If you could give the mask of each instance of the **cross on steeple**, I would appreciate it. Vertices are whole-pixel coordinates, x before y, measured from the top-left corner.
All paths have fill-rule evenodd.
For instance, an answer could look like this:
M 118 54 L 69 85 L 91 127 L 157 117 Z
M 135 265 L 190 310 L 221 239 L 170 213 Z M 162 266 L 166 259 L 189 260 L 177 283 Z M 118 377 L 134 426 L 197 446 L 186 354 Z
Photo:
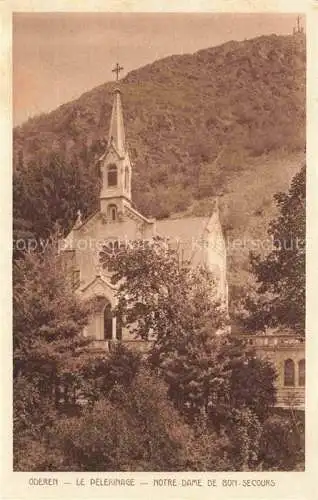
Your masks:
M 299 15 L 297 17 L 297 27 L 294 27 L 293 30 L 293 34 L 300 33 L 304 33 L 304 28 L 301 24 L 301 19 Z
M 119 79 L 119 75 L 120 73 L 124 68 L 119 65 L 117 61 L 115 68 L 113 69 L 112 70 L 113 73 L 116 73 L 116 81 L 120 80 Z

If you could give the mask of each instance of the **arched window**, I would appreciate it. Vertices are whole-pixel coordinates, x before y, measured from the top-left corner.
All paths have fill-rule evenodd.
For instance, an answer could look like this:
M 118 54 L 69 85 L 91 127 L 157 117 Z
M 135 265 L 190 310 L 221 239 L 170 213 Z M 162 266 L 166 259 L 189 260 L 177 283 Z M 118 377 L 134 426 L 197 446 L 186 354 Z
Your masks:
M 117 186 L 117 169 L 116 165 L 112 164 L 108 166 L 107 178 L 107 182 L 109 187 L 113 187 Z
M 284 385 L 287 386 L 294 386 L 295 384 L 295 368 L 294 361 L 290 359 L 286 359 L 284 363 Z
M 117 218 L 117 206 L 114 204 L 110 204 L 107 209 L 108 217 L 113 221 L 115 221 Z
M 305 386 L 305 359 L 301 359 L 298 364 L 298 385 L 301 386 Z
M 109 304 L 107 304 L 104 310 L 104 339 L 108 340 L 111 339 L 112 339 L 112 316 L 111 305 Z
M 124 182 L 125 190 L 128 191 L 129 189 L 129 170 L 127 166 L 126 165 L 125 172 L 125 184 Z

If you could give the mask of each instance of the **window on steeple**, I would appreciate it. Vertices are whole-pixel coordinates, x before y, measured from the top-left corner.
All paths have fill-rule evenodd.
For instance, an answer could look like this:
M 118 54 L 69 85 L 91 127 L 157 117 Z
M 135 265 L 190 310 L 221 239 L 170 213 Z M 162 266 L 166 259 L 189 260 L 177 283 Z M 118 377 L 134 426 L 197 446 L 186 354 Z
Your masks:
M 110 204 L 108 207 L 107 212 L 108 210 L 108 217 L 113 221 L 115 221 L 117 218 L 117 206 L 114 204 Z
M 108 187 L 113 187 L 117 186 L 117 169 L 116 165 L 112 164 L 113 165 L 109 165 L 108 169 L 107 178 Z

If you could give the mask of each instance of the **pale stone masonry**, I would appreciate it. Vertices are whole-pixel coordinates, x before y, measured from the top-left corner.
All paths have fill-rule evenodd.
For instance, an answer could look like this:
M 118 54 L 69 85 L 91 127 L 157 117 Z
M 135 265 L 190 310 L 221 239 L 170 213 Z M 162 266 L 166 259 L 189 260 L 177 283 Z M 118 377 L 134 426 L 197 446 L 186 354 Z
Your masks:
M 277 399 L 276 406 L 283 408 L 290 409 L 305 410 L 305 339 L 290 330 L 274 329 L 269 329 L 265 332 L 261 332 L 242 336 L 246 341 L 246 345 L 254 348 L 257 356 L 268 359 L 275 366 L 277 374 L 276 384 L 277 394 Z
M 99 161 L 102 177 L 102 185 L 100 195 L 100 210 L 82 222 L 80 213 L 72 230 L 61 244 L 61 248 L 76 275 L 77 285 L 77 292 L 81 298 L 86 299 L 96 297 L 98 305 L 88 327 L 84 333 L 100 341 L 120 339 L 132 340 L 128 330 L 123 327 L 112 313 L 116 303 L 116 289 L 111 283 L 109 273 L 100 266 L 100 252 L 105 244 L 109 250 L 136 240 L 149 240 L 158 235 L 168 240 L 170 245 L 178 250 L 181 259 L 189 260 L 192 266 L 205 265 L 212 271 L 217 284 L 217 296 L 227 311 L 228 289 L 226 273 L 226 248 L 220 221 L 217 202 L 212 214 L 207 217 L 191 217 L 156 220 L 145 217 L 132 206 L 131 188 L 132 166 L 125 137 L 124 122 L 120 88 L 115 88 L 114 97 L 106 150 Z
M 99 161 L 102 177 L 102 185 L 100 195 L 100 209 L 94 214 L 83 222 L 80 213 L 72 230 L 61 243 L 61 249 L 75 277 L 76 292 L 82 300 L 96 298 L 96 308 L 83 335 L 94 337 L 97 349 L 108 349 L 110 340 L 122 340 L 136 344 L 139 350 L 147 349 L 146 343 L 134 339 L 113 313 L 116 303 L 116 287 L 111 284 L 110 275 L 100 264 L 100 252 L 105 244 L 109 252 L 117 250 L 120 246 L 136 240 L 149 240 L 158 235 L 169 241 L 169 245 L 177 249 L 181 260 L 190 261 L 193 268 L 204 264 L 213 274 L 217 284 L 217 295 L 227 312 L 228 306 L 228 296 L 226 246 L 222 231 L 217 202 L 212 213 L 207 217 L 190 217 L 156 220 L 147 218 L 133 208 L 131 190 L 132 166 L 125 137 L 123 113 L 120 91 L 117 87 L 114 91 L 114 99 L 106 150 Z M 258 334 L 246 336 L 247 343 L 255 348 L 257 355 L 269 357 L 277 369 L 278 406 L 304 409 L 305 399 L 305 343 L 290 332 L 286 335 L 281 332 L 270 332 L 268 335 Z

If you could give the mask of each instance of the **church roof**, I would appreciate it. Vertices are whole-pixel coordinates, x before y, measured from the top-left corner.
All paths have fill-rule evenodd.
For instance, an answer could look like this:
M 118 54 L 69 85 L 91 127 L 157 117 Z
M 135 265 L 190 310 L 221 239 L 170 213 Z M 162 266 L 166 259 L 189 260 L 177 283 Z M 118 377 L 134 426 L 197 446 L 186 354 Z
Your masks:
M 205 231 L 211 217 L 188 217 L 186 218 L 181 218 L 160 220 L 156 221 L 156 231 L 157 235 L 169 239 L 169 246 L 177 250 L 182 261 L 186 261 L 196 262 L 198 258 L 203 264 L 203 260 L 201 256 L 202 252 L 203 239 Z
M 204 263 L 208 265 L 215 260 L 217 254 L 223 259 L 226 254 L 225 243 L 219 218 L 218 206 L 209 216 L 199 217 L 187 217 L 181 218 L 160 220 L 156 221 L 156 235 L 169 239 L 169 246 L 177 250 L 180 256 L 183 261 L 191 261 L 193 265 L 202 264 Z
M 126 151 L 124 126 L 123 113 L 121 99 L 121 93 L 119 88 L 114 89 L 114 98 L 111 117 L 109 133 L 108 142 L 108 147 L 113 146 L 118 154 L 123 157 Z
M 173 239 L 177 239 L 184 241 L 190 240 L 194 238 L 200 237 L 203 233 L 210 219 L 209 215 L 204 217 L 190 217 L 171 219 L 156 220 L 156 227 L 158 235 L 164 237 Z

